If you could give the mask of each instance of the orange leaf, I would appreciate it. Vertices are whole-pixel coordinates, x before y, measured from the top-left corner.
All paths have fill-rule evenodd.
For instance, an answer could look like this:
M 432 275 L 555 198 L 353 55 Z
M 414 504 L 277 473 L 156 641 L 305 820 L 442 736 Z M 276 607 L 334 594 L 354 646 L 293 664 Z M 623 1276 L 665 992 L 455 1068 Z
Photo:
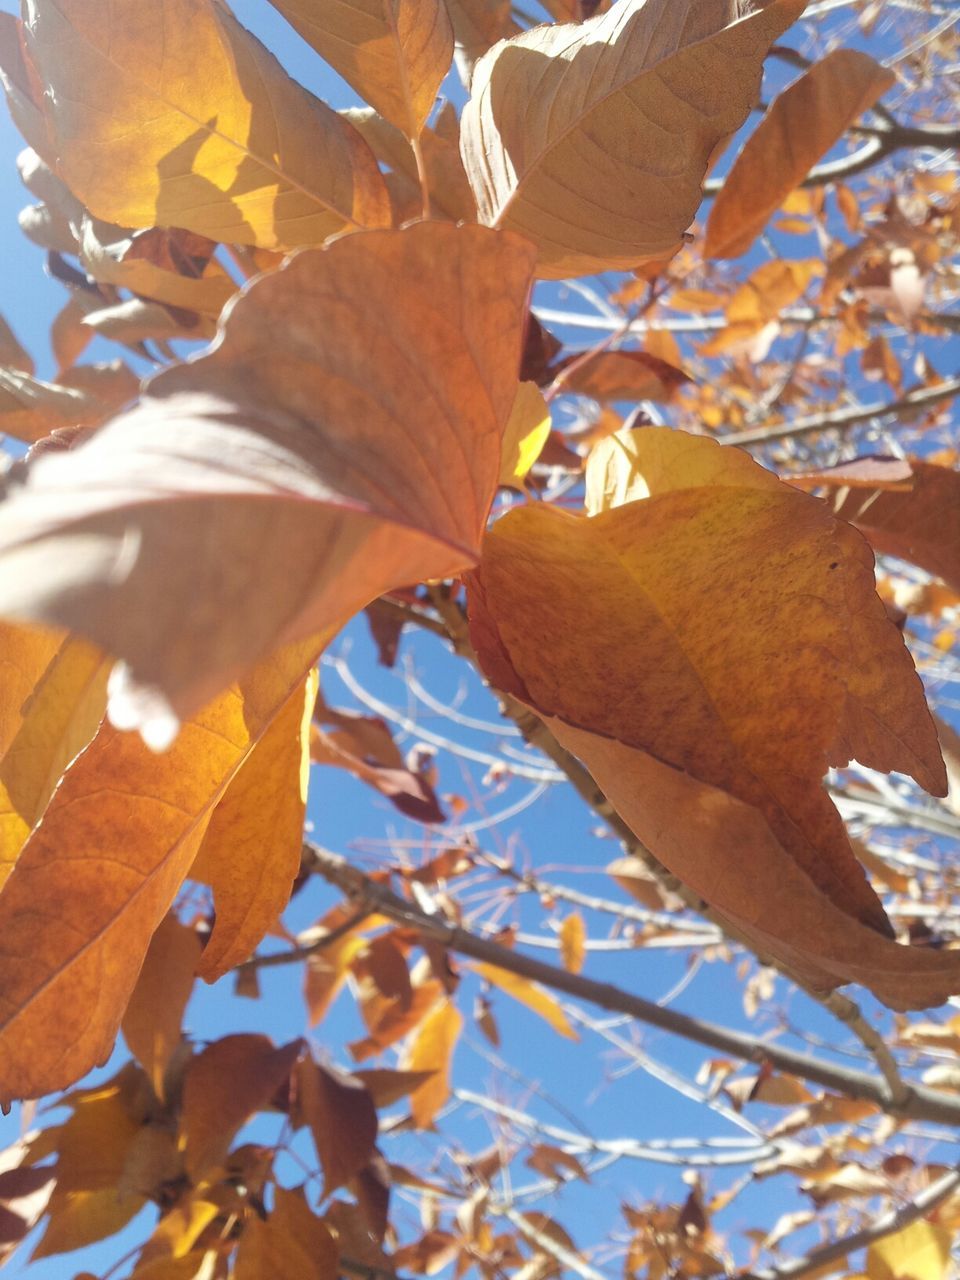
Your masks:
M 0 759 L 4 756 L 21 727 L 25 703 L 60 648 L 63 637 L 57 632 L 39 628 L 17 626 L 6 623 L 0 623 L 0 732 Z
M 317 1063 L 311 1056 L 305 1055 L 298 1065 L 296 1077 L 298 1106 L 303 1119 L 310 1128 L 323 1173 L 323 1197 L 328 1196 L 367 1164 L 373 1154 L 378 1131 L 378 1121 L 373 1100 L 361 1081 L 334 1069 Z
M 575 912 L 564 919 L 559 935 L 562 961 L 565 968 L 572 973 L 579 973 L 583 967 L 586 951 L 586 930 L 583 919 L 579 912 Z
M 689 376 L 680 369 L 645 351 L 628 350 L 624 351 L 603 351 L 585 358 L 581 355 L 571 356 L 552 367 L 562 391 L 579 393 L 600 401 L 670 400 L 677 388 L 690 381 Z
M 288 1190 L 278 1187 L 274 1191 L 273 1210 L 263 1219 L 252 1213 L 248 1216 L 240 1241 L 232 1274 L 235 1280 L 301 1280 L 339 1280 L 339 1247 L 330 1231 L 308 1206 L 302 1188 Z
M 733 258 L 745 253 L 784 198 L 803 181 L 811 167 L 840 139 L 851 124 L 896 82 L 896 76 L 862 51 L 841 48 L 827 54 L 777 97 L 739 154 L 713 204 L 706 227 L 705 257 Z
M 823 471 L 790 479 L 805 488 L 824 488 L 829 492 L 835 514 L 859 527 L 877 551 L 908 560 L 960 590 L 960 472 L 916 459 L 866 457 Z
M 0 896 L 0 935 L 3 951 L 0 991 L 0 1098 L 36 1097 L 71 1083 L 108 1056 L 152 934 L 167 911 L 192 862 L 215 803 L 257 741 L 300 684 L 322 644 L 311 642 L 284 650 L 186 724 L 169 754 L 155 756 L 137 739 L 104 725 L 88 748 L 71 765 L 57 789 L 40 824 L 28 840 Z
M 211 983 L 250 956 L 285 907 L 300 867 L 309 771 L 309 729 L 318 683 L 314 669 L 267 729 L 230 784 L 213 813 L 189 876 L 214 887 L 215 926 L 201 956 L 198 974 Z
M 483 979 L 524 1005 L 546 1021 L 558 1034 L 577 1041 L 577 1035 L 556 999 L 544 988 L 537 983 L 491 964 L 479 963 L 471 966 Z
M 169 912 L 153 935 L 141 970 L 121 1024 L 123 1035 L 131 1052 L 147 1073 L 157 1097 L 164 1098 L 164 1074 L 174 1052 L 180 1043 L 182 1019 L 192 991 L 198 962 L 201 955 L 201 942 L 195 930 L 180 923 L 175 914 Z
M 663 428 L 632 433 L 626 461 L 651 496 L 586 518 L 542 506 L 512 510 L 487 536 L 482 567 L 470 581 L 471 631 L 488 678 L 545 715 L 566 746 L 584 761 L 626 821 L 667 867 L 756 938 L 759 949 L 807 970 L 818 985 L 861 980 L 891 1004 L 942 1000 L 957 984 L 960 958 L 897 947 L 879 935 L 890 933 L 885 916 L 854 855 L 842 821 L 820 784 L 825 767 L 855 757 L 872 768 L 909 772 L 931 791 L 944 791 L 943 766 L 920 685 L 900 636 L 874 592 L 871 555 L 854 531 L 735 451 Z M 742 593 L 742 565 L 751 564 L 751 591 Z M 735 638 L 736 662 L 716 634 Z
M 180 1143 L 187 1172 L 195 1183 L 203 1173 L 222 1165 L 237 1131 L 257 1112 L 267 1107 L 274 1095 L 288 1081 L 304 1045 L 299 1040 L 277 1049 L 266 1036 L 254 1034 L 234 1034 L 213 1042 L 189 1063 L 184 1074 L 180 1131 Z
M 190 714 L 277 646 L 343 624 L 354 612 L 393 586 L 454 573 L 474 562 L 499 473 L 501 437 L 513 404 L 533 249 L 515 237 L 475 226 L 423 223 L 399 231 L 341 237 L 323 250 L 297 253 L 281 270 L 258 277 L 227 311 L 220 338 L 205 356 L 155 376 L 143 401 L 68 454 L 40 457 L 16 495 L 0 506 L 0 612 L 53 620 L 93 638 L 125 663 L 112 680 L 111 715 L 119 725 L 142 728 L 159 747 L 170 741 L 174 716 Z

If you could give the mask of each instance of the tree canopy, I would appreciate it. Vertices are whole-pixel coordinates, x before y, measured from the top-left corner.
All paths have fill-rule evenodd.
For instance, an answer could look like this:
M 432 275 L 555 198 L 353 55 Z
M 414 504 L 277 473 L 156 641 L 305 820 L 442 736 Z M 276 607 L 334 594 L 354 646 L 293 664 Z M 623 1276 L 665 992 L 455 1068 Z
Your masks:
M 19 1104 L 19 1135 L 0 1156 L 0 1257 L 39 1277 L 46 1259 L 84 1249 L 76 1280 L 393 1280 L 418 1274 L 509 1280 L 867 1275 L 870 1280 L 947 1280 L 960 1218 L 960 920 L 954 862 L 960 836 L 960 435 L 951 414 L 959 386 L 958 10 L 938 0 L 244 0 L 22 0 L 22 17 L 0 12 L 0 79 L 25 147 L 17 164 L 32 201 L 20 223 L 66 294 L 39 364 L 16 336 L 18 299 L 0 326 L 0 430 L 9 441 L 0 509 L 0 1104 Z M 270 15 L 313 52 L 323 83 L 300 83 L 253 31 Z M 612 1100 L 598 1132 L 584 1098 L 596 1089 Z M 337 110 L 319 96 L 339 84 L 354 102 Z M 668 1091 L 688 1109 L 657 1118 Z M 328 807 L 307 807 L 321 774 Z

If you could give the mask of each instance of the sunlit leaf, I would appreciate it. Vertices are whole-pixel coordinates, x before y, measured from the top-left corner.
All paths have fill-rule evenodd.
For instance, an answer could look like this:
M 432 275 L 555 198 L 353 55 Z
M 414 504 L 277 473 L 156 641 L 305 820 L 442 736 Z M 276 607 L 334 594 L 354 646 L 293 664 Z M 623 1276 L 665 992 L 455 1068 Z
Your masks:
M 236 1280 L 323 1280 L 337 1280 L 340 1275 L 338 1246 L 330 1231 L 308 1206 L 302 1188 L 288 1190 L 277 1187 L 275 1191 L 272 1211 L 264 1219 L 252 1214 L 247 1218 L 232 1274 Z
M 296 254 L 281 271 L 258 278 L 229 309 L 220 340 L 206 356 L 153 378 L 143 402 L 66 456 L 41 457 L 23 485 L 0 509 L 0 612 L 56 620 L 95 639 L 127 664 L 111 689 L 111 717 L 125 727 L 142 727 L 157 746 L 170 739 L 171 715 L 188 715 L 278 645 L 343 623 L 358 609 L 392 587 L 454 572 L 474 562 L 499 470 L 500 439 L 512 407 L 532 250 L 517 238 L 484 229 L 437 223 L 340 238 L 325 250 Z
M 582 915 L 577 911 L 564 918 L 559 935 L 562 962 L 565 968 L 572 973 L 578 973 L 582 970 L 586 953 L 586 929 Z
M 578 1037 L 557 1000 L 542 985 L 491 964 L 479 963 L 471 967 L 485 980 L 525 1006 L 542 1018 L 559 1034 L 575 1041 Z
M 551 278 L 629 267 L 675 254 L 701 200 L 700 186 L 715 147 L 744 121 L 757 95 L 763 59 L 769 46 L 803 11 L 802 0 L 775 0 L 765 8 L 727 26 L 732 7 L 723 0 L 626 0 L 580 26 L 539 26 L 495 47 L 477 65 L 462 120 L 462 152 L 483 224 L 517 229 L 538 245 L 538 274 Z
M 413 139 L 420 133 L 451 63 L 454 35 L 443 0 L 341 0 L 337 3 L 316 4 L 309 0 L 270 0 L 289 22 L 346 81 L 386 119 Z
M 521 487 L 524 479 L 539 456 L 551 432 L 551 418 L 549 409 L 541 392 L 534 383 L 525 381 L 520 384 L 515 402 L 504 433 L 500 478 L 500 485 L 516 488 Z
M 216 0 L 160 0 L 147 10 L 136 0 L 123 0 L 107 9 L 97 0 L 29 0 L 25 44 L 45 89 L 42 105 L 51 140 L 48 152 L 34 144 L 42 156 L 55 156 L 58 173 L 95 216 L 125 227 L 183 227 L 219 241 L 288 248 L 317 243 L 343 228 L 388 225 L 390 215 L 386 190 L 372 154 L 349 124 L 290 78 L 271 54 Z
M 835 49 L 816 62 L 776 99 L 738 156 L 712 206 L 707 224 L 704 256 L 730 258 L 745 253 L 784 198 L 805 179 L 808 171 L 843 135 L 849 126 L 897 81 L 895 74 L 858 49 Z
M 448 999 L 437 1004 L 425 1017 L 413 1036 L 401 1061 L 402 1070 L 410 1072 L 430 1072 L 428 1078 L 413 1091 L 410 1097 L 411 1111 L 416 1128 L 430 1128 L 439 1110 L 448 1099 L 450 1092 L 450 1072 L 453 1054 L 464 1021 L 453 1003 Z

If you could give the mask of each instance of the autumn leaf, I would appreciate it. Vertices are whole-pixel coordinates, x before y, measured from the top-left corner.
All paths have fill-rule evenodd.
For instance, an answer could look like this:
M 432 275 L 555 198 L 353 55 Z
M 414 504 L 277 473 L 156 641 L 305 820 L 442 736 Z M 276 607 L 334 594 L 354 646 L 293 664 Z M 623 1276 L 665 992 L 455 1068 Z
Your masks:
M 247 1219 L 238 1250 L 233 1270 L 235 1280 L 314 1280 L 337 1280 L 340 1274 L 338 1246 L 330 1231 L 308 1206 L 302 1188 L 288 1190 L 277 1187 L 274 1192 L 274 1203 L 270 1215 L 262 1219 L 252 1213 Z
M 878 552 L 909 560 L 960 591 L 960 472 L 916 458 L 903 459 L 869 456 L 822 471 L 804 474 L 790 480 L 804 488 L 823 489 L 836 515 L 858 526 Z
M 436 1114 L 447 1100 L 450 1093 L 450 1072 L 453 1054 L 464 1021 L 453 1003 L 448 999 L 436 1004 L 424 1018 L 412 1037 L 401 1060 L 401 1069 L 407 1072 L 429 1072 L 429 1076 L 412 1092 L 410 1099 L 413 1122 L 416 1128 L 431 1128 Z
M 412 139 L 418 137 L 434 104 L 437 92 L 450 66 L 455 36 L 443 0 L 348 0 L 344 3 L 319 6 L 307 0 L 270 0 L 273 4 L 325 60 L 382 116 Z
M 897 81 L 895 75 L 864 52 L 837 48 L 822 58 L 777 97 L 738 156 L 712 206 L 706 229 L 705 257 L 733 258 L 745 253 L 784 198 L 803 181 L 811 167 L 841 138 L 849 126 Z
M 644 351 L 625 350 L 621 351 L 604 351 L 570 356 L 552 367 L 555 390 L 585 395 L 600 401 L 669 400 L 680 386 L 691 380 L 687 374 L 663 360 Z
M 71 1083 L 108 1056 L 151 937 L 169 907 L 194 858 L 215 803 L 264 731 L 299 687 L 321 644 L 309 641 L 283 651 L 185 725 L 169 753 L 156 757 L 138 739 L 105 725 L 65 774 L 41 822 L 28 840 L 0 895 L 0 974 L 0 1098 L 36 1097 Z
M 21 725 L 0 761 L 0 886 L 5 882 L 30 832 L 39 821 L 65 769 L 94 736 L 105 711 L 108 664 L 100 652 L 80 639 L 66 638 L 36 680 L 34 691 L 23 707 Z M 46 652 L 50 633 L 34 633 L 35 643 L 41 654 Z
M 582 915 L 576 911 L 565 918 L 561 926 L 559 935 L 562 963 L 569 972 L 578 973 L 582 970 L 586 952 L 586 930 Z
M 266 1036 L 255 1034 L 235 1034 L 217 1040 L 192 1059 L 184 1072 L 180 1136 L 186 1170 L 195 1182 L 204 1173 L 222 1164 L 236 1134 L 256 1112 L 266 1108 L 280 1087 L 288 1080 L 303 1049 L 301 1040 L 277 1049 Z
M 551 418 L 550 411 L 542 394 L 534 383 L 526 381 L 520 384 L 514 405 L 504 433 L 500 474 L 499 481 L 501 485 L 522 489 L 523 482 L 545 445 L 551 430 Z
M 373 1153 L 378 1131 L 378 1121 L 373 1100 L 362 1081 L 315 1061 L 309 1054 L 299 1061 L 296 1076 L 296 1093 L 299 1116 L 311 1131 L 323 1174 L 323 1192 L 324 1198 L 341 1186 L 368 1163 Z
M 580 26 L 538 26 L 494 47 L 474 69 L 471 98 L 462 115 L 462 154 L 483 224 L 515 229 L 538 245 L 538 275 L 554 278 L 632 266 L 674 255 L 701 201 L 700 185 L 715 147 L 744 122 L 758 91 L 762 62 L 770 44 L 801 14 L 802 0 L 775 0 L 763 9 L 727 26 L 731 6 L 721 0 L 693 4 L 691 0 L 628 0 Z
M 901 1230 L 872 1243 L 867 1250 L 867 1273 L 871 1280 L 897 1280 L 907 1275 L 913 1280 L 943 1280 L 950 1266 L 953 1233 L 943 1226 L 922 1219 L 909 1224 Z
M 559 1002 L 541 985 L 493 964 L 479 963 L 472 966 L 475 972 L 486 981 L 528 1008 L 542 1018 L 559 1034 L 571 1040 L 578 1039 L 577 1033 L 571 1025 Z
M 943 767 L 920 686 L 899 634 L 874 593 L 871 554 L 856 534 L 815 502 L 796 502 L 794 492 L 743 454 L 668 430 L 649 428 L 632 434 L 624 463 L 651 496 L 585 518 L 542 506 L 512 510 L 487 536 L 481 568 L 470 580 L 471 630 L 488 678 L 544 714 L 567 747 L 584 761 L 621 815 L 670 870 L 756 938 L 758 947 L 796 965 L 800 956 L 818 985 L 829 985 L 829 972 L 865 982 L 893 1004 L 941 1000 L 957 981 L 952 958 L 921 956 L 880 939 L 890 928 L 820 780 L 829 762 L 842 765 L 855 756 L 874 769 L 907 771 L 931 791 L 944 791 Z M 748 613 L 734 584 L 746 562 L 753 565 Z M 715 640 L 717 633 L 736 637 L 737 662 Z M 904 969 L 926 976 L 910 989 Z M 836 913 L 829 925 L 819 904 L 827 901 Z M 857 945 L 879 958 L 871 969 Z M 632 481 L 617 488 L 629 500 Z M 589 597 L 577 584 L 590 578 Z M 808 915 L 805 938 L 798 922 Z
M 184 924 L 171 912 L 163 920 L 152 937 L 141 971 L 123 1017 L 121 1026 L 124 1038 L 131 1052 L 144 1069 L 158 1098 L 165 1097 L 164 1077 L 167 1067 L 181 1041 L 182 1019 L 193 988 L 202 946 L 196 930 Z
M 309 730 L 318 684 L 317 674 L 313 669 L 266 730 L 241 767 L 214 810 L 189 876 L 214 888 L 215 924 L 199 963 L 198 975 L 211 983 L 248 958 L 286 906 L 300 865 L 309 774 Z
M 26 51 L 44 87 L 42 106 L 50 143 L 35 146 L 95 216 L 124 227 L 182 227 L 224 242 L 291 248 L 320 242 L 343 228 L 388 226 L 390 214 L 386 190 L 371 152 L 346 121 L 287 76 L 274 57 L 215 0 L 160 0 L 146 15 L 136 0 L 127 0 L 106 12 L 97 0 L 34 0 L 25 29 Z
M 140 404 L 68 455 L 39 458 L 23 486 L 0 509 L 0 612 L 55 621 L 88 635 L 124 661 L 111 686 L 111 718 L 125 728 L 140 727 L 157 747 L 169 741 L 176 717 L 191 713 L 278 645 L 339 625 L 390 587 L 455 572 L 473 562 L 499 470 L 500 438 L 512 406 L 531 251 L 513 236 L 439 223 L 339 239 L 323 251 L 296 254 L 281 271 L 258 278 L 229 309 L 218 344 L 202 358 L 157 375 Z
M 63 638 L 61 634 L 53 630 L 0 623 L 0 732 L 0 760 L 4 756 L 22 726 L 24 705 L 60 648 Z

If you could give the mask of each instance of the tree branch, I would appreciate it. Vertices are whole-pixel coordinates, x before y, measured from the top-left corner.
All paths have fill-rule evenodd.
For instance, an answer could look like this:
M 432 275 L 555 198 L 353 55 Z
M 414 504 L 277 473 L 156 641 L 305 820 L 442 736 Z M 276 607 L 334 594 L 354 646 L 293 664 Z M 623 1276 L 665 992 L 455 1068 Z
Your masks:
M 877 1075 L 830 1063 L 809 1054 L 766 1042 L 752 1036 L 657 1005 L 611 984 L 598 982 L 502 946 L 419 909 L 383 885 L 377 884 L 340 856 L 310 844 L 304 849 L 307 866 L 358 903 L 416 930 L 456 952 L 506 970 L 612 1012 L 619 1013 L 720 1052 L 760 1065 L 766 1062 L 784 1071 L 849 1096 L 870 1101 L 889 1113 L 951 1125 L 960 1124 L 960 1098 L 909 1082 L 899 1105 L 891 1099 L 887 1081 Z
M 773 426 L 755 428 L 718 437 L 722 444 L 740 447 L 748 447 L 805 435 L 819 431 L 850 428 L 875 418 L 895 417 L 926 408 L 951 398 L 960 392 L 960 377 L 954 376 L 929 387 L 925 387 L 912 391 L 895 401 L 881 402 L 811 415 Z

